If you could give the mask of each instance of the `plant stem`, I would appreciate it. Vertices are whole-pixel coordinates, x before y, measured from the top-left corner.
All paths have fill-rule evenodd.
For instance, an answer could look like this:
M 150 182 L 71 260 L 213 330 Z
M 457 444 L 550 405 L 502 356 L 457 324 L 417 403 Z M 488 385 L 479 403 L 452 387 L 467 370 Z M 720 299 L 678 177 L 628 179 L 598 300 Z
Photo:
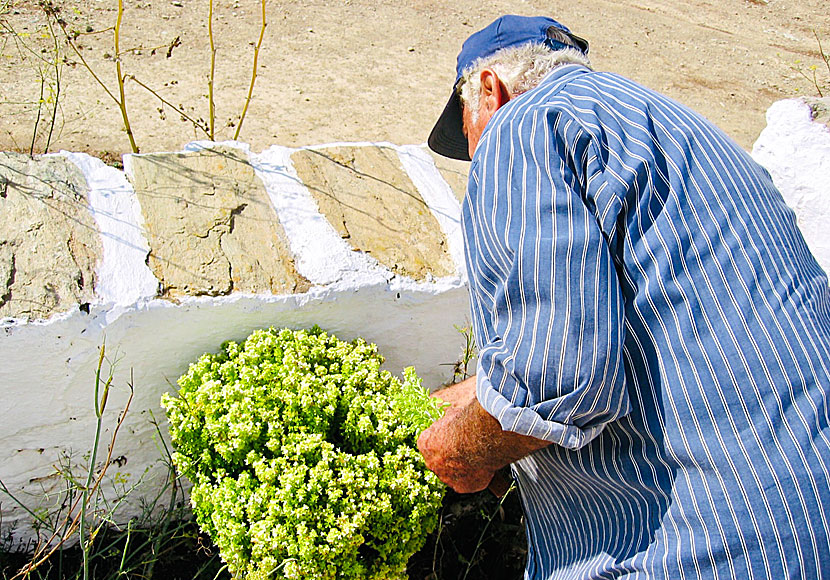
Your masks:
M 61 87 L 60 60 L 59 56 L 60 52 L 58 41 L 50 19 L 47 14 L 47 23 L 52 40 L 54 44 L 54 54 L 53 62 L 55 74 L 55 87 L 54 104 L 49 127 L 49 131 L 44 149 L 44 154 L 48 153 L 56 121 L 60 95 Z
M 87 480 L 82 492 L 81 511 L 81 516 L 79 530 L 79 536 L 83 559 L 83 580 L 88 580 L 89 547 L 85 541 L 85 530 L 88 500 L 96 463 L 98 446 L 100 441 L 100 436 L 102 428 L 103 402 L 99 403 L 99 392 L 101 381 L 101 372 L 105 354 L 105 345 L 101 345 L 99 359 L 96 370 L 95 387 L 95 400 L 96 428 L 95 437 L 87 472 Z M 110 376 L 105 387 L 105 393 L 113 377 Z
M 156 535 L 152 545 L 152 553 L 157 556 L 161 550 L 161 543 L 167 540 L 167 534 L 171 521 L 177 499 L 178 481 L 175 467 L 172 456 L 161 432 L 159 425 L 151 410 L 150 412 L 151 419 L 163 448 L 165 453 L 164 462 L 168 469 L 168 476 L 171 488 L 171 493 L 169 503 L 163 521 L 160 532 Z M 145 569 L 145 578 L 152 578 L 157 558 L 153 558 L 148 564 Z M 158 495 L 156 501 L 161 497 Z
M 127 527 L 127 535 L 126 539 L 125 544 L 122 551 L 122 556 L 118 571 L 118 576 L 119 578 L 122 574 L 126 575 L 124 571 L 125 562 L 131 537 L 132 527 L 132 520 L 129 520 Z M 152 578 L 152 576 L 148 576 L 148 578 Z
M 257 76 L 258 57 L 264 37 L 265 30 L 267 25 L 266 18 L 266 0 L 261 0 L 261 25 L 260 34 L 254 52 L 251 82 L 247 96 L 240 118 L 239 122 L 234 135 L 234 140 L 238 139 L 253 93 L 255 83 Z
M 828 73 L 830 73 L 830 54 L 825 53 L 820 39 L 816 30 L 813 30 L 816 39 L 819 47 L 819 52 L 820 56 L 824 62 L 828 70 Z
M 502 507 L 505 500 L 508 496 L 516 487 L 516 485 L 513 481 L 507 491 L 500 499 L 499 503 L 496 509 L 488 520 L 481 533 L 474 551 L 469 560 L 464 574 L 461 580 L 466 580 L 467 577 L 475 561 L 475 557 L 483 542 L 484 537 L 493 519 Z
M 24 504 L 14 495 L 12 493 L 0 478 L 0 490 L 5 494 L 15 503 L 26 512 L 28 515 L 41 524 L 45 525 L 47 524 L 46 520 L 42 517 L 38 515 Z
M 214 140 L 215 132 L 214 133 L 215 119 L 214 88 L 215 68 L 215 58 L 216 52 L 213 33 L 213 25 L 212 27 L 214 6 L 213 0 L 209 0 L 208 31 L 210 50 L 210 67 L 208 88 L 209 90 L 209 131 L 208 136 L 210 140 Z
M 62 26 L 63 32 L 67 39 L 67 43 L 73 50 L 80 60 L 85 69 L 90 73 L 93 78 L 97 83 L 116 104 L 120 105 L 118 98 L 113 93 L 94 71 L 87 62 L 83 55 L 72 40 L 70 36 Z
M 438 549 L 440 544 L 441 536 L 443 529 L 443 519 L 444 512 L 442 507 L 441 515 L 440 513 L 438 528 L 435 539 L 435 543 L 433 552 L 432 565 L 432 573 L 435 578 L 438 578 L 438 574 L 436 568 L 438 557 Z
M 33 158 L 34 147 L 37 135 L 37 132 L 41 115 L 42 106 L 44 101 L 43 96 L 44 92 L 45 78 L 41 70 L 40 75 L 41 80 L 40 87 L 40 93 L 38 101 L 37 115 L 35 120 L 29 152 L 29 156 Z
M 820 39 L 816 30 L 813 30 L 816 39 L 819 47 L 819 53 L 820 57 L 824 62 L 828 70 L 828 73 L 830 73 L 830 54 L 825 53 Z M 820 97 L 824 96 L 822 92 L 819 87 L 818 83 L 816 83 Z
M 121 113 L 125 130 L 129 139 L 131 148 L 134 153 L 138 153 L 139 149 L 136 144 L 132 131 L 127 111 L 124 83 L 125 78 L 122 73 L 121 62 L 121 55 L 119 46 L 120 34 L 120 30 L 123 13 L 123 0 L 118 0 L 118 9 L 116 23 L 114 30 L 114 47 L 117 77 L 120 96 L 118 103 Z
M 64 530 L 62 536 L 56 528 L 46 541 L 39 541 L 38 545 L 30 562 L 10 580 L 19 580 L 31 578 L 32 572 L 41 565 L 49 560 L 52 555 L 62 547 L 75 532 L 85 526 L 85 520 L 86 508 L 90 497 L 95 495 L 111 464 L 116 439 L 128 414 L 134 394 L 131 370 L 131 378 L 128 384 L 129 390 L 129 395 L 116 423 L 107 450 L 107 456 L 93 484 L 83 487 L 81 495 L 74 499 L 68 498 Z M 104 385 L 104 391 L 99 404 L 100 379 L 103 362 L 103 353 L 101 353 L 96 371 L 95 398 L 95 411 L 97 416 L 99 412 L 103 413 L 107 393 L 113 378 L 111 369 Z M 69 478 L 72 488 L 81 487 L 69 473 L 64 475 Z M 80 536 L 84 556 L 87 555 L 83 540 L 85 532 L 81 531 Z M 87 471 L 88 476 L 94 469 L 95 461 L 94 457 Z M 83 500 L 83 504 L 79 512 L 73 517 L 79 502 Z M 24 506 L 9 493 L 10 497 L 28 511 Z M 99 439 L 100 429 L 95 439 Z
M 191 123 L 208 137 L 210 138 L 209 128 L 205 126 L 203 121 L 201 122 L 194 119 L 185 112 L 174 105 L 165 99 L 158 93 L 133 75 L 128 75 L 127 78 L 135 82 L 140 86 L 149 92 L 163 103 L 168 106 Z

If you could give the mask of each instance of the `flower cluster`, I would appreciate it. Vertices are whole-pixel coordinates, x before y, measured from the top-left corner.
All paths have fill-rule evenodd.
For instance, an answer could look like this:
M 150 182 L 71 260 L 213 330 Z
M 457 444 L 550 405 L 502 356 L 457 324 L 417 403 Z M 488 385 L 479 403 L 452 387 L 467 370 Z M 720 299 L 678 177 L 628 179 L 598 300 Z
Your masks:
M 426 467 L 414 444 L 419 433 L 443 413 L 439 404 L 427 395 L 413 369 L 406 369 L 403 383 L 379 367 L 383 360 L 374 346 L 359 339 L 348 344 L 316 328 L 307 331 L 271 330 L 256 331 L 242 344 L 226 342 L 219 354 L 204 354 L 179 380 L 178 398 L 167 394 L 161 399 L 169 420 L 177 468 L 195 484 L 190 496 L 198 523 L 212 538 L 234 577 L 253 579 L 403 579 L 408 558 L 423 546 L 427 534 L 435 527 L 445 487 Z

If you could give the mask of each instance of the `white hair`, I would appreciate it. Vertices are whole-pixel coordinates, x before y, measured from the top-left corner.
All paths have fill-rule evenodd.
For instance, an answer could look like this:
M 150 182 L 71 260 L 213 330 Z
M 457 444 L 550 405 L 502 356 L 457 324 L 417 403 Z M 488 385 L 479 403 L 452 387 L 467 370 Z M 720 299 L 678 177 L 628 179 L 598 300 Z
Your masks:
M 477 122 L 480 103 L 480 94 L 481 90 L 480 73 L 486 68 L 491 68 L 505 85 L 512 98 L 535 87 L 552 69 L 564 64 L 579 64 L 590 68 L 590 62 L 587 55 L 574 48 L 567 48 L 555 51 L 542 44 L 530 43 L 514 47 L 503 49 L 487 57 L 476 60 L 462 74 L 458 87 L 462 104 L 470 109 L 473 122 Z

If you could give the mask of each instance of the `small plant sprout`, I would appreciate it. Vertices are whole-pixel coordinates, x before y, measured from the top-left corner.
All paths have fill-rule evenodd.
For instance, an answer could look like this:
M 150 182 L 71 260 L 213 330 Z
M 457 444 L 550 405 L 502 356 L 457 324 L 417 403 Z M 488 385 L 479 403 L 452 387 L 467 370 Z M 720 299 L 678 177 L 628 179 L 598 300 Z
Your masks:
M 796 60 L 791 69 L 809 82 L 815 90 L 819 97 L 823 98 L 826 94 L 830 95 L 830 53 L 825 52 L 822 42 L 817 31 L 813 29 L 813 34 L 816 40 L 818 47 L 818 53 L 821 64 L 816 64 L 806 65 L 802 60 Z M 824 78 L 824 68 L 828 75 Z
M 87 580 L 90 572 L 89 564 L 96 536 L 111 517 L 113 511 L 120 502 L 110 506 L 103 496 L 101 487 L 110 467 L 115 464 L 113 454 L 116 440 L 129 410 L 133 397 L 132 375 L 128 384 L 129 396 L 112 430 L 104 462 L 98 462 L 98 449 L 104 429 L 104 413 L 112 386 L 114 364 L 105 357 L 105 345 L 101 345 L 94 379 L 93 406 L 96 419 L 94 442 L 85 467 L 85 478 L 82 483 L 74 474 L 70 459 L 67 455 L 55 469 L 66 484 L 57 513 L 53 517 L 48 514 L 30 510 L 12 494 L 5 484 L 0 480 L 0 491 L 11 498 L 13 502 L 25 510 L 47 535 L 39 538 L 30 560 L 12 579 L 31 578 L 34 571 L 46 562 L 77 535 L 82 554 L 82 567 L 80 577 Z M 95 527 L 90 532 L 88 526 L 94 523 Z

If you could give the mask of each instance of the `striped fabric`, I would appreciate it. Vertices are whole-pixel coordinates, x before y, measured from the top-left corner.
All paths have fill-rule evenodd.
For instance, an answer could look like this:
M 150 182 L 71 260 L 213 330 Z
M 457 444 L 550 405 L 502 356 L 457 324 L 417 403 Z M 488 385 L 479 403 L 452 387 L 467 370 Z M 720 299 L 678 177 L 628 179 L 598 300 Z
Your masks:
M 556 69 L 537 88 L 506 104 L 489 122 L 474 157 L 463 215 L 473 320 L 480 351 L 477 390 L 480 403 L 507 429 L 555 443 L 513 464 L 526 514 L 530 547 L 526 579 L 597 579 L 604 578 L 743 579 L 830 578 L 830 412 L 830 288 L 767 173 L 718 129 L 683 106 L 618 76 L 569 65 Z

